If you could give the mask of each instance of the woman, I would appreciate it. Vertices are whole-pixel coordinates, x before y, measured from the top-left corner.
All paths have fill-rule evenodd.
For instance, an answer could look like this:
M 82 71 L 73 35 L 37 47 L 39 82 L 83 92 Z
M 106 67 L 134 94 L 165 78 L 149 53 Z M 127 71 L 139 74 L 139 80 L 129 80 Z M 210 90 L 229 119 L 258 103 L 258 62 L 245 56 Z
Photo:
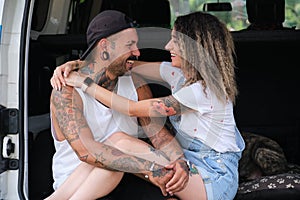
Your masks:
M 148 78 L 167 82 L 170 86 L 173 95 L 165 97 L 134 102 L 116 95 L 94 84 L 87 88 L 86 92 L 111 108 L 130 116 L 169 116 L 178 140 L 184 150 L 186 158 L 195 164 L 199 173 L 190 177 L 188 185 L 181 191 L 174 194 L 181 199 L 233 199 L 237 191 L 238 185 L 238 162 L 245 145 L 236 125 L 233 113 L 233 107 L 237 93 L 237 88 L 235 80 L 234 63 L 234 44 L 230 33 L 224 24 L 211 14 L 200 12 L 197 12 L 178 17 L 175 21 L 170 40 L 165 48 L 170 51 L 172 62 L 150 63 L 136 62 L 132 71 Z M 67 84 L 81 88 L 84 78 L 72 72 L 66 79 Z M 69 69 L 65 66 L 57 70 L 64 71 L 68 73 Z M 58 80 L 52 82 L 53 87 L 58 87 L 55 84 Z M 194 192 L 193 198 L 187 197 Z

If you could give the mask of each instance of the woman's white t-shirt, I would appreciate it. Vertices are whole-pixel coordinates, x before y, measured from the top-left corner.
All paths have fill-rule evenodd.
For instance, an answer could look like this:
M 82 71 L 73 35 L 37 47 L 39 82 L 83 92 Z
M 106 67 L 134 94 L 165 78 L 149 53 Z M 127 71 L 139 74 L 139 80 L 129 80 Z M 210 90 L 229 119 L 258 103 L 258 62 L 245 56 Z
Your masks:
M 211 92 L 209 88 L 206 88 L 204 93 L 203 86 L 200 81 L 187 86 L 183 86 L 185 79 L 182 70 L 179 68 L 173 67 L 170 62 L 162 62 L 160 68 L 161 78 L 169 84 L 174 98 L 183 105 L 196 111 L 192 112 L 187 112 L 182 114 L 178 120 L 173 120 L 172 123 L 178 124 L 175 126 L 180 128 L 176 131 L 181 131 L 193 138 L 199 139 L 200 141 L 219 152 L 234 151 L 240 151 L 236 143 L 236 125 L 233 112 L 233 105 L 231 101 L 227 101 L 225 104 L 218 100 L 216 96 Z

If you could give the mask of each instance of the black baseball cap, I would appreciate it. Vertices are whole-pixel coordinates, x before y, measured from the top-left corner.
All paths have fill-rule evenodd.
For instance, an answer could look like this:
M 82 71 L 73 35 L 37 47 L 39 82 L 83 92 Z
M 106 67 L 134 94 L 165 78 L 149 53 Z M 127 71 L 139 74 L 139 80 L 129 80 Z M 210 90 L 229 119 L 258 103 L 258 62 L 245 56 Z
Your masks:
M 137 26 L 136 22 L 131 19 L 123 13 L 119 11 L 115 10 L 106 10 L 101 12 L 93 18 L 88 27 L 86 34 L 88 47 L 86 51 L 84 52 L 80 58 L 80 60 L 84 60 L 89 54 L 95 46 L 97 42 L 101 39 L 109 36 L 128 28 L 132 28 L 137 27 Z

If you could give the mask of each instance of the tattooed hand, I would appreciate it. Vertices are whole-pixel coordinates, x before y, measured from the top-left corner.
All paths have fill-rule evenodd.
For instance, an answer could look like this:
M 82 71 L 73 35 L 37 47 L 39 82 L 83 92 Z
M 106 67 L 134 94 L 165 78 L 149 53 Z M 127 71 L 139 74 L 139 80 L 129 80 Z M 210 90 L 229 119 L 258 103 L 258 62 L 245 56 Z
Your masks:
M 157 113 L 158 111 L 161 115 L 165 116 L 174 115 L 176 114 L 176 112 L 173 107 L 168 107 L 161 101 L 156 101 L 158 102 L 154 102 L 153 104 L 153 108 Z
M 162 168 L 152 172 L 149 177 L 149 179 L 154 185 L 158 186 L 161 190 L 163 195 L 166 196 L 167 196 L 166 186 L 169 181 L 173 176 L 175 172 L 173 170 L 165 169 L 167 168 Z
M 186 161 L 179 159 L 178 160 L 173 163 L 173 164 L 166 166 L 167 169 L 173 169 L 175 172 L 174 176 L 172 178 L 166 185 L 166 191 L 171 195 L 175 194 L 175 193 L 180 191 L 184 189 L 186 186 L 189 180 L 189 167 L 186 162 Z

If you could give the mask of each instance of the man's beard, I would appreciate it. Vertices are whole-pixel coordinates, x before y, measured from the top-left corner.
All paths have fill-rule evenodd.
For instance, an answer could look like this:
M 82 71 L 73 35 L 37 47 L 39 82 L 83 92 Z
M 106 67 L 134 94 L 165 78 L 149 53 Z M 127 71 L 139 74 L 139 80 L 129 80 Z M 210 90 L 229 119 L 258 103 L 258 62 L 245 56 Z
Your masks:
M 109 65 L 107 69 L 109 72 L 116 76 L 120 76 L 124 75 L 127 71 L 126 66 L 126 59 L 117 59 Z

